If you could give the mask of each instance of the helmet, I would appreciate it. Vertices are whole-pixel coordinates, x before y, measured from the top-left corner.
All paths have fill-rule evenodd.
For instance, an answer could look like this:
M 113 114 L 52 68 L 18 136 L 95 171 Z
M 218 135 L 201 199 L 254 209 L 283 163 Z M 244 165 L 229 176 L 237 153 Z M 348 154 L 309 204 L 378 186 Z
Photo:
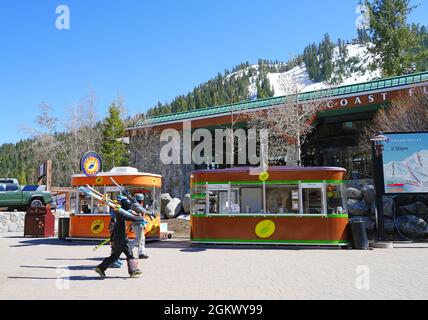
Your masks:
M 144 201 L 145 198 L 143 194 L 136 194 L 135 197 L 136 200 L 139 201 Z
M 131 201 L 126 198 L 124 200 L 123 198 L 120 202 L 121 207 L 125 210 L 130 210 L 131 206 Z

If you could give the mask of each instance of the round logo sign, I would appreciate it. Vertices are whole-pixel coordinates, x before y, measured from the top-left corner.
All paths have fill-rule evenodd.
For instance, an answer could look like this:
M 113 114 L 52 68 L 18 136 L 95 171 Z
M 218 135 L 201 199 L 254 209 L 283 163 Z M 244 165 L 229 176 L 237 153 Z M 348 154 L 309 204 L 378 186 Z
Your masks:
M 91 225 L 91 232 L 94 234 L 100 234 L 104 229 L 104 221 L 102 220 L 94 220 Z
M 269 220 L 264 220 L 257 224 L 256 229 L 255 227 L 255 232 L 258 237 L 264 239 L 271 237 L 274 234 L 275 230 L 275 224 L 273 221 Z
M 81 170 L 86 176 L 96 176 L 102 169 L 102 163 L 101 158 L 97 153 L 93 152 L 88 152 L 83 155 L 80 162 Z
M 265 171 L 265 172 L 260 173 L 259 178 L 260 181 L 264 182 L 268 180 L 269 178 L 269 173 Z

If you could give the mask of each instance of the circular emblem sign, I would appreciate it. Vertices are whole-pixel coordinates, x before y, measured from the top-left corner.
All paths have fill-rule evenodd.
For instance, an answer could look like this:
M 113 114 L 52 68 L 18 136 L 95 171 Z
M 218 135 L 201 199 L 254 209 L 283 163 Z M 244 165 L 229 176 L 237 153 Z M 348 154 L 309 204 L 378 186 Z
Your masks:
M 255 232 L 258 237 L 264 239 L 271 237 L 274 234 L 275 230 L 275 224 L 273 221 L 269 220 L 264 220 L 257 224 L 256 229 L 255 227 Z
M 268 180 L 269 178 L 269 173 L 265 171 L 265 172 L 260 173 L 259 178 L 260 181 L 264 182 Z
M 96 176 L 102 169 L 102 163 L 101 158 L 97 153 L 93 152 L 88 152 L 83 155 L 80 162 L 81 170 L 86 176 Z
M 100 234 L 104 229 L 104 224 L 103 220 L 94 220 L 91 225 L 91 232 L 94 234 Z

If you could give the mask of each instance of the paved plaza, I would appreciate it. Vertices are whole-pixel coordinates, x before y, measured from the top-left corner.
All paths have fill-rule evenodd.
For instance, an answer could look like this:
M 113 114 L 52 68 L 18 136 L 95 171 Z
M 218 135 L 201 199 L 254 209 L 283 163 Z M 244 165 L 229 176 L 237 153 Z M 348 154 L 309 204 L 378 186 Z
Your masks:
M 143 276 L 138 279 L 128 279 L 125 265 L 120 269 L 108 269 L 106 280 L 100 280 L 93 269 L 109 252 L 109 245 L 95 252 L 93 242 L 68 242 L 55 239 L 22 238 L 22 234 L 5 234 L 0 237 L 0 299 L 158 299 L 162 300 L 181 299 L 367 299 L 428 299 L 428 244 L 399 244 L 392 250 L 378 249 L 370 251 L 288 248 L 270 248 L 266 249 L 217 247 L 200 248 L 190 247 L 185 238 L 149 244 L 150 259 L 141 262 Z M 361 287 L 361 276 L 365 285 Z M 366 288 L 369 279 L 370 290 Z

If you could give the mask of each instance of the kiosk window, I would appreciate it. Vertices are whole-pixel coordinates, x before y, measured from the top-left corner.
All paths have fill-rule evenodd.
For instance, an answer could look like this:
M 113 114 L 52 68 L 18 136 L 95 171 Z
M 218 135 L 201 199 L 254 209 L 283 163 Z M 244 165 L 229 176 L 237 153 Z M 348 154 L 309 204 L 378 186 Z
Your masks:
M 323 210 L 322 209 L 323 205 L 322 204 L 322 189 L 314 188 L 303 188 L 302 192 L 303 208 L 303 213 L 308 214 L 322 214 Z
M 248 188 L 242 187 L 241 190 L 241 209 L 242 213 L 262 213 L 263 207 L 263 189 L 260 187 Z
M 330 214 L 343 214 L 345 211 L 344 204 L 342 196 L 343 194 L 341 185 L 328 185 L 326 189 L 327 199 L 327 213 Z
M 266 186 L 266 208 L 268 214 L 276 214 L 299 213 L 299 190 L 298 186 Z
M 206 186 L 204 185 L 194 185 L 192 189 L 192 212 L 195 214 L 205 214 L 206 212 L 206 196 L 207 198 L 206 191 Z
M 211 214 L 224 214 L 229 213 L 228 204 L 228 191 L 226 190 L 212 190 L 209 197 L 210 201 L 209 212 Z

